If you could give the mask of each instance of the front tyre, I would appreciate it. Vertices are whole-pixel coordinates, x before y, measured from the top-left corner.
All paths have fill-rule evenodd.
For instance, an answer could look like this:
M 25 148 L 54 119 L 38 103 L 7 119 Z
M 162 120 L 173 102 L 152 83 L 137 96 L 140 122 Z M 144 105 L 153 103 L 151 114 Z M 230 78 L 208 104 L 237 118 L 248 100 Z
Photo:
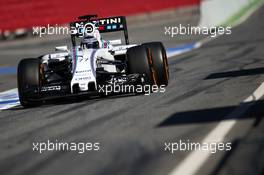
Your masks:
M 19 62 L 17 72 L 17 76 L 18 92 L 19 96 L 20 104 L 25 107 L 30 107 L 35 106 L 39 104 L 40 103 L 36 101 L 32 101 L 31 97 L 38 94 L 40 89 L 40 80 L 41 82 L 40 73 L 40 69 L 41 69 L 40 65 L 40 61 L 39 59 L 31 58 L 27 58 L 29 59 L 24 59 Z

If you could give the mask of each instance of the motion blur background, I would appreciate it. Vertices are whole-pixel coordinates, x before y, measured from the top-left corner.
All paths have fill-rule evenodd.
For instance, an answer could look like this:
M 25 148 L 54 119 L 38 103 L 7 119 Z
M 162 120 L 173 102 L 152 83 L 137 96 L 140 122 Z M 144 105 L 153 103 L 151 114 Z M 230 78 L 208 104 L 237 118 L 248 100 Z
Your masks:
M 236 19 L 262 0 L 236 0 L 232 1 L 224 0 L 148 0 L 136 0 L 132 1 L 126 0 L 117 0 L 113 1 L 99 0 L 95 1 L 87 0 L 55 0 L 51 1 L 43 0 L 0 0 L 0 38 L 3 40 L 27 36 L 32 34 L 32 28 L 33 26 L 62 25 L 74 20 L 80 15 L 89 14 L 97 14 L 101 17 L 115 16 L 122 15 L 127 16 L 129 22 L 139 21 L 139 24 L 144 24 L 153 22 L 153 20 L 163 18 L 167 20 L 170 19 L 176 19 L 185 21 L 181 23 L 186 23 L 191 20 L 190 24 L 210 27 L 213 26 L 226 25 Z
M 160 11 L 171 10 L 177 8 L 191 6 L 196 6 L 200 4 L 200 0 L 176 0 L 178 1 L 165 0 L 161 1 L 157 0 L 133 0 L 135 1 L 123 0 L 110 1 L 102 0 L 93 1 L 85 0 L 52 0 L 54 1 L 41 0 L 37 1 L 33 0 L 1 0 L 0 5 L 0 10 L 1 14 L 0 19 L 0 28 L 3 34 L 4 32 L 7 38 L 8 36 L 7 31 L 13 31 L 25 29 L 30 29 L 34 26 L 43 26 L 67 23 L 71 21 L 76 20 L 76 17 L 86 14 L 97 14 L 101 17 L 114 16 L 118 15 L 131 16 L 154 13 Z
M 73 20 L 77 20 L 75 18 L 81 14 L 98 14 L 99 16 L 126 15 L 131 15 L 143 13 L 148 13 L 161 10 L 172 8 L 182 7 L 183 6 L 198 5 L 200 0 L 180 0 L 176 1 L 166 0 L 162 1 L 154 0 L 155 1 L 147 0 L 136 0 L 132 1 L 126 0 L 117 0 L 113 1 L 99 0 L 95 1 L 87 0 L 51 0 L 53 1 L 41 0 L 36 1 L 34 0 L 1 0 L 0 5 L 0 10 L 1 14 L 0 21 L 0 28 L 3 30 L 13 30 L 19 28 L 29 28 L 33 26 L 44 26 L 48 24 L 60 24 L 67 23 Z

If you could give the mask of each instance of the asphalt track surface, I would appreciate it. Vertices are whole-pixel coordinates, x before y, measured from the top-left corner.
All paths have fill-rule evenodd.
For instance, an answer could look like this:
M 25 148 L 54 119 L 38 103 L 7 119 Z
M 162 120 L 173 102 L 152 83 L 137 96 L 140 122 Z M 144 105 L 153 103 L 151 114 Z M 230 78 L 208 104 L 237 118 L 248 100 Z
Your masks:
M 22 175 L 39 174 L 80 174 L 103 175 L 107 174 L 120 175 L 126 174 L 137 175 L 143 174 L 160 175 L 168 174 L 176 167 L 189 155 L 191 151 L 176 151 L 173 155 L 164 149 L 164 142 L 179 142 L 179 140 L 189 140 L 193 142 L 201 142 L 207 134 L 215 128 L 220 121 L 238 107 L 238 105 L 258 88 L 264 79 L 264 25 L 263 21 L 264 15 L 264 7 L 262 7 L 245 22 L 232 30 L 232 36 L 222 36 L 204 45 L 198 49 L 177 57 L 169 58 L 170 74 L 170 83 L 165 93 L 152 94 L 148 96 L 129 96 L 89 99 L 79 99 L 67 101 L 54 101 L 39 107 L 28 109 L 18 107 L 6 110 L 0 112 L 0 174 L 18 174 Z M 263 101 L 261 100 L 255 104 L 240 118 L 232 117 L 237 121 L 235 125 L 225 138 L 225 142 L 232 141 L 232 150 L 227 152 L 223 151 L 212 154 L 196 174 L 263 174 L 264 157 L 263 114 Z M 48 139 L 69 142 L 100 142 L 100 151 L 94 151 L 81 154 L 74 152 L 65 152 L 47 151 L 41 154 L 32 151 L 32 142 L 48 141 Z M 1 77 L 1 90 L 15 87 L 15 78 L 10 75 Z M 22 46 L 16 43 L 12 46 L 1 46 L 1 57 L 5 54 L 4 50 L 11 48 L 21 50 L 21 54 L 27 55 L 31 53 L 22 53 L 23 49 L 33 47 L 25 42 Z M 5 60 L 1 58 L 1 65 L 13 65 L 17 63 L 16 52 L 6 54 Z M 53 40 L 52 44 L 42 43 L 41 48 L 36 43 L 34 52 L 46 50 L 57 42 Z M 176 38 L 167 41 L 163 40 L 166 46 L 179 42 Z M 148 35 L 151 31 L 146 25 L 143 31 Z M 197 162 L 190 162 L 191 167 Z M 134 31 L 141 34 L 142 30 Z

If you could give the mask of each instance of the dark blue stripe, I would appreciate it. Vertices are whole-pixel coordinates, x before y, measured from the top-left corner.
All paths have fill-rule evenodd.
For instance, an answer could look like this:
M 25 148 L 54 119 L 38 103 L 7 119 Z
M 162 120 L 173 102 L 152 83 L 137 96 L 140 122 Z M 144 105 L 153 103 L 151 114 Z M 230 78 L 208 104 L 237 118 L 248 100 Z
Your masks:
M 78 55 L 77 57 L 77 55 L 78 47 L 75 47 L 73 50 L 73 69 L 72 67 L 73 71 L 73 76 L 72 76 L 73 78 L 76 70 L 77 64 Z
M 94 67 L 94 60 L 95 54 L 97 50 L 94 49 L 92 52 L 90 60 L 91 68 L 92 72 L 94 77 L 96 77 L 96 75 L 95 71 L 96 71 Z
M 0 75 L 7 75 L 12 74 L 16 74 L 17 70 L 17 68 L 15 67 L 0 67 Z
M 168 51 L 166 52 L 169 52 L 177 51 L 189 49 L 193 49 L 195 45 L 194 43 L 190 43 L 192 44 L 187 44 L 179 46 L 172 48 L 165 49 Z
M 4 101 L 0 101 L 0 104 L 4 104 L 15 103 L 19 101 L 18 99 L 16 100 L 10 100 Z

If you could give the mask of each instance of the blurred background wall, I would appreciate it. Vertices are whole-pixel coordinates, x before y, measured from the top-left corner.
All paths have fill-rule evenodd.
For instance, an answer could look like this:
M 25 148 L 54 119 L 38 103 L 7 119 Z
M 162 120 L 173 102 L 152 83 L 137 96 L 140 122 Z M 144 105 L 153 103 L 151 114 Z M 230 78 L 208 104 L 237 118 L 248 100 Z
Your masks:
M 76 17 L 81 15 L 88 14 L 97 14 L 102 17 L 113 15 L 134 15 L 142 13 L 149 13 L 166 9 L 172 9 L 199 4 L 200 0 L 132 0 L 114 0 L 110 1 L 104 0 L 52 0 L 0 0 L 0 30 L 14 30 L 18 28 L 30 28 L 33 26 L 44 26 L 48 24 L 52 25 L 57 24 L 64 24 L 76 19 Z

